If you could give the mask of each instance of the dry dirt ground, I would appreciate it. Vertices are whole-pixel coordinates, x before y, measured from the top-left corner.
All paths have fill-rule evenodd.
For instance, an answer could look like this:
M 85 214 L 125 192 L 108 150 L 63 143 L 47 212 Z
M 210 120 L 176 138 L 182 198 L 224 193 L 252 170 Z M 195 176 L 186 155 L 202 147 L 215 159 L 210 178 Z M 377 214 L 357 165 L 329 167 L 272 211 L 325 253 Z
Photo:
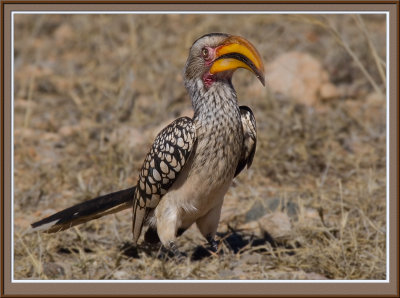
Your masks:
M 14 278 L 19 279 L 386 279 L 386 104 L 385 97 L 386 25 L 384 16 L 321 15 L 15 15 L 14 187 Z M 196 38 L 208 32 L 227 32 L 248 38 L 262 54 L 266 68 L 267 89 L 249 72 L 240 69 L 233 77 L 240 103 L 250 106 L 256 114 L 258 129 L 258 144 L 253 166 L 235 179 L 225 199 L 218 235 L 222 241 L 220 254 L 216 256 L 207 254 L 205 241 L 194 226 L 179 239 L 178 245 L 188 257 L 181 263 L 157 257 L 157 252 L 141 247 L 137 251 L 131 248 L 131 212 L 127 210 L 56 234 L 30 233 L 30 223 L 61 209 L 90 198 L 134 185 L 145 154 L 157 132 L 174 118 L 191 113 L 191 104 L 182 83 L 182 71 L 189 48 Z

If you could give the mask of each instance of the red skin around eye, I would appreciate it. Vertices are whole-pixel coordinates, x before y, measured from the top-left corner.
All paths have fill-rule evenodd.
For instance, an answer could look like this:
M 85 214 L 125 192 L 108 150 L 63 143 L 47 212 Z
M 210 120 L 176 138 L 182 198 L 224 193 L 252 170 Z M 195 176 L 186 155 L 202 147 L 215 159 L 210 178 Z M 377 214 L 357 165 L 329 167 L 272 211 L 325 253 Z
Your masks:
M 215 48 L 207 47 L 206 48 L 208 51 L 208 55 L 207 57 L 203 57 L 205 64 L 207 67 L 211 67 L 211 66 L 214 61 L 216 54 L 216 50 Z M 215 76 L 208 72 L 203 75 L 203 82 L 207 89 L 208 88 L 215 82 Z
M 216 50 L 215 48 L 207 47 L 206 48 L 208 51 L 208 55 L 207 57 L 203 57 L 206 66 L 211 66 L 211 65 L 213 62 L 215 58 L 216 54 Z

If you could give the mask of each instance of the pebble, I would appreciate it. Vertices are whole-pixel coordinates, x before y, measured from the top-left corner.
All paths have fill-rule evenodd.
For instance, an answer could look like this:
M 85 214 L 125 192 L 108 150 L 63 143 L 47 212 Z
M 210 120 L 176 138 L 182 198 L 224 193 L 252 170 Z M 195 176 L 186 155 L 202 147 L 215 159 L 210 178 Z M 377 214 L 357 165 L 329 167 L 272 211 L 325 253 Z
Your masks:
M 253 220 L 255 220 L 262 217 L 266 212 L 265 208 L 261 202 L 260 201 L 256 201 L 252 206 L 245 216 L 245 222 L 249 222 Z
M 65 272 L 64 268 L 60 265 L 56 263 L 51 262 L 49 263 L 44 263 L 43 266 L 43 272 L 47 277 L 51 278 L 55 278 L 61 276 L 65 276 Z

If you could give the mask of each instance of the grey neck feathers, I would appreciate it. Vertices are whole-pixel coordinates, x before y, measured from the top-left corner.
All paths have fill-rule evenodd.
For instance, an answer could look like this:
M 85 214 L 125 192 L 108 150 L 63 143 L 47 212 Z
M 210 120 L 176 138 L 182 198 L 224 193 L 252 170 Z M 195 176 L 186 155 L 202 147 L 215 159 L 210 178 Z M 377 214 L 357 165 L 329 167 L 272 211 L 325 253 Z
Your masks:
M 215 81 L 209 89 L 205 88 L 201 79 L 194 80 L 189 80 L 185 81 L 185 85 L 191 98 L 194 111 L 194 120 L 201 120 L 202 118 L 216 116 L 221 113 L 226 114 L 236 114 L 239 110 L 236 93 L 230 80 Z

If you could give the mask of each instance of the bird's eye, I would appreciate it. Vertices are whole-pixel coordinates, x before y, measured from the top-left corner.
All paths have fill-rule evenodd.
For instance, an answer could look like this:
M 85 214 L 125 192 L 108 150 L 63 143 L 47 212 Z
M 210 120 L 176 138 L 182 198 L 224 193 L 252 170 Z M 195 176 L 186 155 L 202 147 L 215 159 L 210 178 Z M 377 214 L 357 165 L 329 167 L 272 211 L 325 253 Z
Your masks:
M 204 58 L 207 58 L 209 54 L 209 52 L 207 48 L 203 48 L 202 50 L 202 54 Z

